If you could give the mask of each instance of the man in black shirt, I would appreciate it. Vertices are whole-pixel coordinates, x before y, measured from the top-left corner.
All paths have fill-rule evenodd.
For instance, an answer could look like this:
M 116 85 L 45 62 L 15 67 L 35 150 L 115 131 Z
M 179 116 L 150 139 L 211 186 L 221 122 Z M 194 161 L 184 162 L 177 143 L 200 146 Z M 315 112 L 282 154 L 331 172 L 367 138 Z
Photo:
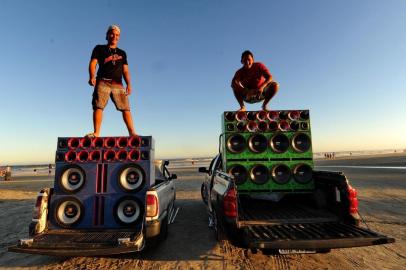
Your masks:
M 89 66 L 89 85 L 94 86 L 93 99 L 92 98 L 94 132 L 86 135 L 90 137 L 98 137 L 100 134 L 100 130 L 103 114 L 103 110 L 111 96 L 117 110 L 122 111 L 123 118 L 128 130 L 130 136 L 136 136 L 129 104 L 128 97 L 131 93 L 130 73 L 128 67 L 127 57 L 125 52 L 117 47 L 120 36 L 120 28 L 116 25 L 111 25 L 106 34 L 107 45 L 97 45 L 93 50 Z M 126 83 L 126 90 L 122 83 L 122 76 Z M 97 77 L 95 77 L 96 71 L 96 65 L 98 65 Z

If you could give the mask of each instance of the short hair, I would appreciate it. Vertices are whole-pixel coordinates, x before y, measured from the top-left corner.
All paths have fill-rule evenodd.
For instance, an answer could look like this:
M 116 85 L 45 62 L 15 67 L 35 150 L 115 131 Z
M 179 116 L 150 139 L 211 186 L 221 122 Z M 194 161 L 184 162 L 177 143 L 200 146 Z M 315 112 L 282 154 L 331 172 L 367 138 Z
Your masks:
M 253 57 L 254 57 L 253 53 L 251 51 L 247 50 L 246 50 L 242 53 L 241 58 L 241 63 L 245 57 L 251 55 Z

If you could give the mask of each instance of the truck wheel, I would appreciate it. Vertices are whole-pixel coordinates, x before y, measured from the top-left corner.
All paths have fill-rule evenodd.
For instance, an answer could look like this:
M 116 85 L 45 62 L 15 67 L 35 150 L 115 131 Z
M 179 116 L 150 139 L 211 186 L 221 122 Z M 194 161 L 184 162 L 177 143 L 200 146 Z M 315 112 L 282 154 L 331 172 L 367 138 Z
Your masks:
M 204 182 L 201 186 L 201 196 L 203 201 L 207 206 L 208 202 L 206 194 L 207 192 L 206 189 L 206 185 L 205 187 Z

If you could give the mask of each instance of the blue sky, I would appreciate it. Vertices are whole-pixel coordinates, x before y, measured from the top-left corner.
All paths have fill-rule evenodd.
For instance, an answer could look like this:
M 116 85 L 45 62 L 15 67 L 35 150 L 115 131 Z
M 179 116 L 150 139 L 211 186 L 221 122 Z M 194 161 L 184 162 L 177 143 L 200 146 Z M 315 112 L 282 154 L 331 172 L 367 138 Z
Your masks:
M 87 69 L 91 51 L 96 44 L 104 44 L 107 26 L 112 23 L 119 24 L 122 29 L 119 47 L 127 51 L 134 93 L 129 97 L 138 134 L 155 136 L 156 142 L 156 156 L 163 158 L 212 156 L 216 153 L 222 112 L 239 108 L 230 88 L 230 80 L 240 65 L 240 55 L 243 50 L 250 49 L 257 60 L 267 65 L 280 87 L 280 91 L 270 103 L 272 109 L 310 109 L 314 151 L 369 150 L 406 147 L 406 93 L 405 88 L 406 60 L 406 1 L 392 0 L 325 1 L 321 0 L 293 1 L 198 1 L 10 1 L 0 2 L 0 24 L 2 28 L 1 57 L 0 164 L 48 163 L 53 161 L 58 136 L 82 136 L 92 130 L 91 87 L 87 85 L 88 75 Z M 118 136 L 127 134 L 121 115 L 110 102 L 104 114 L 101 136 Z M 260 104 L 247 106 L 251 110 L 259 110 Z

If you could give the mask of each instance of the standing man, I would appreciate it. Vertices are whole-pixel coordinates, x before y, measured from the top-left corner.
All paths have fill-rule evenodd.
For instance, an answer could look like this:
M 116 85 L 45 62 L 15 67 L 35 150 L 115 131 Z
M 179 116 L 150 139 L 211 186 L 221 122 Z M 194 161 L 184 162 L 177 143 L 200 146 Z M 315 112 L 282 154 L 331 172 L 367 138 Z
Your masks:
M 244 101 L 250 103 L 256 103 L 263 100 L 262 110 L 268 110 L 267 105 L 272 98 L 277 92 L 279 88 L 278 83 L 272 80 L 272 76 L 267 67 L 263 64 L 259 62 L 254 62 L 254 56 L 248 49 L 242 53 L 241 60 L 243 67 L 238 70 L 235 74 L 231 84 L 235 96 L 240 106 L 239 111 L 246 111 Z
M 136 136 L 130 109 L 128 97 L 131 93 L 130 73 L 128 67 L 127 57 L 125 52 L 117 47 L 121 31 L 118 25 L 110 25 L 106 34 L 107 45 L 97 45 L 93 50 L 89 66 L 89 85 L 94 86 L 94 90 L 92 102 L 93 110 L 93 118 L 94 132 L 85 135 L 89 137 L 96 137 L 100 136 L 100 130 L 103 114 L 103 110 L 111 96 L 117 110 L 121 111 L 130 136 Z M 126 89 L 122 83 L 123 76 L 126 83 Z M 98 65 L 97 77 L 95 77 L 96 69 L 96 65 Z

